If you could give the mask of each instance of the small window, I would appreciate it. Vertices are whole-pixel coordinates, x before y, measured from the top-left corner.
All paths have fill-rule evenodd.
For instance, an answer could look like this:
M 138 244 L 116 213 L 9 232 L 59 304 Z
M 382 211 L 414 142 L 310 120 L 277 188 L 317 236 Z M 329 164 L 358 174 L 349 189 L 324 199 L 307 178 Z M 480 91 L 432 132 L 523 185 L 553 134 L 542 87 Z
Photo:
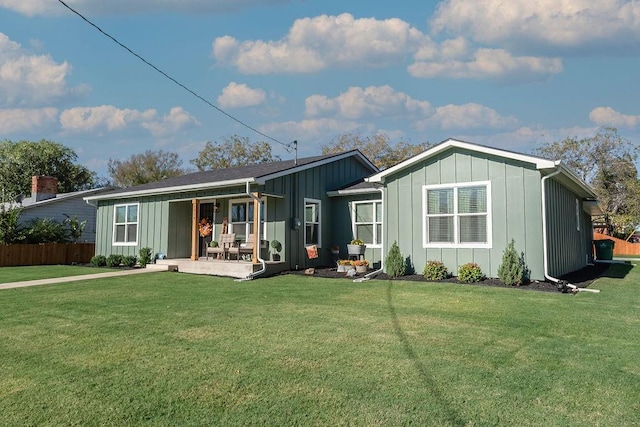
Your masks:
M 319 200 L 309 199 L 305 199 L 305 220 L 304 224 L 305 230 L 305 246 L 314 245 L 321 247 L 321 203 Z
M 354 202 L 352 206 L 352 227 L 354 238 L 362 240 L 366 244 L 373 247 L 381 245 L 382 239 L 382 203 L 380 199 L 375 201 Z
M 424 220 L 423 239 L 425 247 L 447 246 L 462 247 L 490 247 L 490 183 L 486 182 L 449 185 L 424 186 L 423 202 L 424 206 Z
M 113 244 L 119 246 L 132 246 L 137 245 L 138 239 L 138 211 L 139 206 L 137 203 L 131 204 L 115 205 L 114 210 L 114 221 Z

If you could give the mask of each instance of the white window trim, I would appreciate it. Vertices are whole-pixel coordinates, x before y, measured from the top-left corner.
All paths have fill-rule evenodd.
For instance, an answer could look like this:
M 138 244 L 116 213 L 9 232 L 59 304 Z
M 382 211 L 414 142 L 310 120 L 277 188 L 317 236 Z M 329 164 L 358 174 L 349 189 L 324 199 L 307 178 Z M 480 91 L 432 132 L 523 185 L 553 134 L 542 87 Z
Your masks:
M 383 218 L 376 218 L 376 204 L 382 205 L 382 199 L 378 199 L 376 200 L 369 200 L 355 201 L 351 203 L 352 232 L 352 235 L 357 238 L 357 231 L 356 226 L 359 224 L 373 224 L 373 230 L 374 240 L 380 242 L 382 241 L 382 236 L 378 236 L 377 229 L 378 224 L 382 225 Z M 356 208 L 358 204 L 373 204 L 373 209 L 374 221 L 370 222 L 356 222 Z M 374 248 L 382 248 L 381 242 L 376 244 L 367 244 L 367 247 Z M 381 216 L 383 215 L 381 212 Z
M 309 198 L 304 198 L 304 208 L 303 212 L 304 212 L 303 218 L 304 218 L 303 224 L 304 242 L 305 247 L 315 245 L 319 248 L 323 247 L 322 246 L 322 204 L 321 200 Z M 306 216 L 306 207 L 309 202 L 318 204 L 318 210 L 319 208 L 318 217 L 318 243 L 306 243 L 306 227 L 307 223 Z
M 422 238 L 423 248 L 492 248 L 492 212 L 491 181 L 478 181 L 474 182 L 470 182 L 430 185 L 422 185 L 422 224 L 423 234 Z M 487 194 L 487 243 L 455 243 L 459 241 L 459 229 L 457 220 L 459 217 L 458 211 L 457 189 L 467 187 L 476 187 L 485 185 Z M 454 189 L 454 243 L 438 242 L 432 243 L 428 242 L 427 215 L 427 191 L 437 189 L 447 189 L 449 188 Z
M 114 205 L 112 226 L 113 224 L 112 241 L 112 246 L 137 246 L 139 238 L 140 230 L 140 206 L 138 202 L 134 203 L 126 203 L 118 204 Z M 137 206 L 137 221 L 135 222 L 136 226 L 136 235 L 135 242 L 116 242 L 116 225 L 121 225 L 121 223 L 116 223 L 117 214 L 116 213 L 117 209 L 123 206 L 127 207 L 130 206 Z M 125 216 L 125 223 L 123 223 L 125 225 L 125 241 L 126 239 L 126 225 L 133 224 L 126 221 L 126 214 Z
M 230 199 L 228 206 L 228 216 L 229 220 L 228 224 L 230 227 L 230 232 L 233 233 L 233 227 L 234 225 L 231 220 L 232 218 L 232 205 L 235 203 L 245 203 L 249 202 L 253 203 L 254 200 L 250 198 L 244 198 L 240 199 Z M 264 206 L 263 211 L 265 216 L 260 220 L 264 223 L 262 229 L 260 233 L 261 240 L 267 240 L 268 238 L 266 233 L 267 231 L 267 223 L 266 219 L 267 213 L 267 201 L 266 197 L 262 197 L 261 202 Z M 253 230 L 249 230 L 251 231 L 245 235 L 253 234 Z M 253 218 L 251 218 L 251 221 L 246 222 L 253 222 Z M 248 215 L 248 209 L 247 212 Z

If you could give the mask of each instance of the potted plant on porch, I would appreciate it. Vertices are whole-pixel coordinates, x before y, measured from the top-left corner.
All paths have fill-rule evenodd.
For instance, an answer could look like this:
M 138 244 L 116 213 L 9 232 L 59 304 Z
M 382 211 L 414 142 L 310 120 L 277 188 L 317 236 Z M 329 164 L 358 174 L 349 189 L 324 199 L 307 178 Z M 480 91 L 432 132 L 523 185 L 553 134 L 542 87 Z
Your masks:
M 351 261 L 352 265 L 355 266 L 356 272 L 359 273 L 364 273 L 368 270 L 369 262 L 366 260 L 353 260 L 355 261 Z
M 280 256 L 279 252 L 280 252 L 282 248 L 282 244 L 277 240 L 275 240 L 275 239 L 271 241 L 271 246 L 276 252 L 277 253 L 272 253 L 272 260 L 275 261 L 280 261 L 281 256 Z
M 361 255 L 365 253 L 366 246 L 364 242 L 360 239 L 353 239 L 347 246 L 349 256 L 357 256 Z

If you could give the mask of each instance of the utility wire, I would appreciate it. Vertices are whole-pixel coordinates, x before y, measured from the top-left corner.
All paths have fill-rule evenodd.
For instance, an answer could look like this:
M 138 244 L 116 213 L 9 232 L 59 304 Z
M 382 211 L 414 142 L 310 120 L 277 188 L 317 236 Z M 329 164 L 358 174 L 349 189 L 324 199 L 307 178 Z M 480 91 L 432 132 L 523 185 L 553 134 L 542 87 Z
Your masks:
M 58 0 L 62 5 L 104 35 L 136 57 L 144 63 L 174 83 L 219 112 L 243 126 L 260 135 L 289 149 L 292 144 L 286 144 L 258 130 L 223 110 L 174 78 L 156 66 L 134 51 L 106 32 L 80 13 L 69 6 L 62 0 Z

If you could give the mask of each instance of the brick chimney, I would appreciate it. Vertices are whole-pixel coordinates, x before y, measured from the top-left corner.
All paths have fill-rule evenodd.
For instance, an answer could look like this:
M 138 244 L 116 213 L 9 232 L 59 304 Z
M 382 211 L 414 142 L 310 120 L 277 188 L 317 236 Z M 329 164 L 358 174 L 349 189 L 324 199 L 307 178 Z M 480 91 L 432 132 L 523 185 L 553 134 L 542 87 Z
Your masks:
M 31 196 L 36 202 L 53 198 L 55 198 L 57 193 L 57 185 L 58 181 L 57 178 L 49 176 L 33 176 L 32 179 Z

